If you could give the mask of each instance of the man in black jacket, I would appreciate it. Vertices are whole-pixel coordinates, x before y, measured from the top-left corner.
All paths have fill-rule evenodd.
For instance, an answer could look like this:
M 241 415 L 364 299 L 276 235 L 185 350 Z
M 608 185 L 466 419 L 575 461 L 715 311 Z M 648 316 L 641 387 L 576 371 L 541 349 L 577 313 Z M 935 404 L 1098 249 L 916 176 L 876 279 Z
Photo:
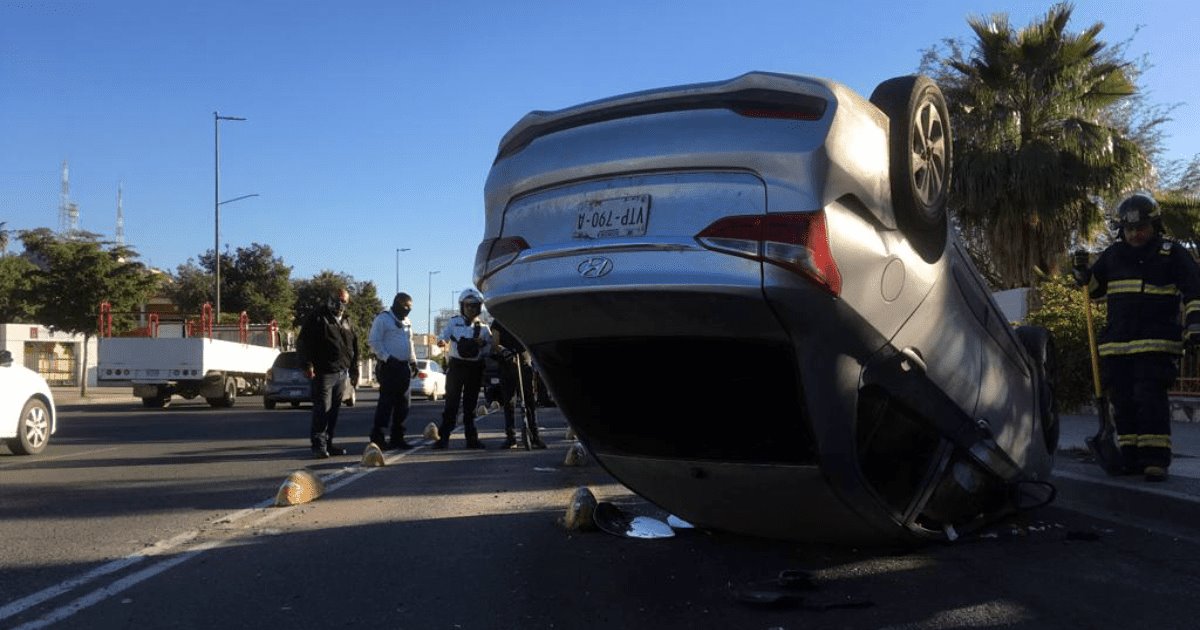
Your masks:
M 358 367 L 359 359 L 357 336 L 344 312 L 350 298 L 346 288 L 332 292 L 326 303 L 313 312 L 304 322 L 298 337 L 297 350 L 311 383 L 312 410 L 311 445 L 313 456 L 319 459 L 346 454 L 345 449 L 334 445 L 333 441 L 340 406 L 345 394 L 344 387 L 347 375 L 352 386 L 356 386 L 359 379 Z

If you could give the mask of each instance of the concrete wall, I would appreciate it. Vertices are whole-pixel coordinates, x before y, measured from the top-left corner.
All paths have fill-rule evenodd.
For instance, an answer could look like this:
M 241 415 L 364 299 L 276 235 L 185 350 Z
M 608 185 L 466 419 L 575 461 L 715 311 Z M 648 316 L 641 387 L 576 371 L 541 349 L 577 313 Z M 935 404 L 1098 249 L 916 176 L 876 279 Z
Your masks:
M 79 363 L 84 356 L 83 335 L 71 335 L 34 324 L 0 324 L 0 348 L 11 351 L 15 363 L 25 366 L 43 375 L 51 385 L 78 385 Z M 93 337 L 88 340 L 86 373 L 88 386 L 96 386 L 97 339 Z

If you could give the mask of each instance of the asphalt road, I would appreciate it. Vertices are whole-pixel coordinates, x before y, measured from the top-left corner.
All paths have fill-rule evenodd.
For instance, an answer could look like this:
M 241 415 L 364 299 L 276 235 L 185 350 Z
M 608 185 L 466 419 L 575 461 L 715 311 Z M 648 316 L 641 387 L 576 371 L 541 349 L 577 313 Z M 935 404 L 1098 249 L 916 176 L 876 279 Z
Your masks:
M 255 399 L 242 398 L 233 410 L 212 410 L 202 403 L 177 403 L 167 410 L 142 410 L 135 401 L 65 411 L 55 441 L 41 458 L 15 457 L 0 447 L 0 627 L 127 628 L 323 628 L 353 626 L 393 628 L 805 628 L 1119 627 L 1191 628 L 1200 612 L 1200 544 L 1049 507 L 954 543 L 911 549 L 851 549 L 769 541 L 692 530 L 664 540 L 630 540 L 599 532 L 567 532 L 558 522 L 575 488 L 583 485 L 632 513 L 666 516 L 638 499 L 595 466 L 565 467 L 565 425 L 556 410 L 543 410 L 548 451 L 498 451 L 503 418 L 494 413 L 480 422 L 489 451 L 465 451 L 457 433 L 449 451 L 417 450 L 393 456 L 385 468 L 361 469 L 356 464 L 369 427 L 374 396 L 363 391 L 358 406 L 345 412 L 338 434 L 355 455 L 316 462 L 308 458 L 308 409 L 264 411 Z M 288 508 L 268 506 L 288 472 L 303 467 L 327 477 L 328 493 L 316 502 Z M 808 587 L 784 592 L 788 600 L 774 606 L 749 605 L 737 596 L 751 584 L 771 582 L 782 570 L 797 570 L 810 579 Z M 443 404 L 417 401 L 408 424 L 412 435 L 437 418 Z

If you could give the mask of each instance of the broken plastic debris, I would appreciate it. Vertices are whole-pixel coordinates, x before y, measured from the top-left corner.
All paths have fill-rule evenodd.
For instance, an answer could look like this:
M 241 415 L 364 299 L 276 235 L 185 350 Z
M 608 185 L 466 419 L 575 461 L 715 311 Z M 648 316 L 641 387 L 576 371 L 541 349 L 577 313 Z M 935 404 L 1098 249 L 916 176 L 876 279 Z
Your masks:
M 666 521 L 668 525 L 674 529 L 693 529 L 694 527 L 691 523 L 680 518 L 672 514 L 668 516 Z
M 643 516 L 631 516 L 627 514 L 614 504 L 607 502 L 601 502 L 596 506 L 593 518 L 597 527 L 608 533 L 627 538 L 646 539 L 670 538 L 674 536 L 674 531 L 667 523 L 654 518 Z

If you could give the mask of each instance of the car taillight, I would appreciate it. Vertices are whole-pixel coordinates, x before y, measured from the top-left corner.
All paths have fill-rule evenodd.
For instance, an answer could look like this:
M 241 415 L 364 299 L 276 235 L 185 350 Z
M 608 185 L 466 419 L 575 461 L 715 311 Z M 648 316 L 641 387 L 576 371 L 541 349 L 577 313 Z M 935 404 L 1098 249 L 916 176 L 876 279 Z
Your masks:
M 529 244 L 521 237 L 501 237 L 503 238 L 486 239 L 478 246 L 474 266 L 474 283 L 477 285 L 483 280 L 505 266 L 513 262 L 521 252 L 530 248 Z
M 423 380 L 427 378 L 427 374 L 423 371 L 421 371 L 417 373 L 416 377 Z
M 270 381 L 274 380 L 273 369 L 268 369 L 266 373 L 266 380 Z
M 695 236 L 696 240 L 706 248 L 775 264 L 808 277 L 835 296 L 840 294 L 841 276 L 830 250 L 824 211 L 736 216 L 723 218 L 711 224 Z

